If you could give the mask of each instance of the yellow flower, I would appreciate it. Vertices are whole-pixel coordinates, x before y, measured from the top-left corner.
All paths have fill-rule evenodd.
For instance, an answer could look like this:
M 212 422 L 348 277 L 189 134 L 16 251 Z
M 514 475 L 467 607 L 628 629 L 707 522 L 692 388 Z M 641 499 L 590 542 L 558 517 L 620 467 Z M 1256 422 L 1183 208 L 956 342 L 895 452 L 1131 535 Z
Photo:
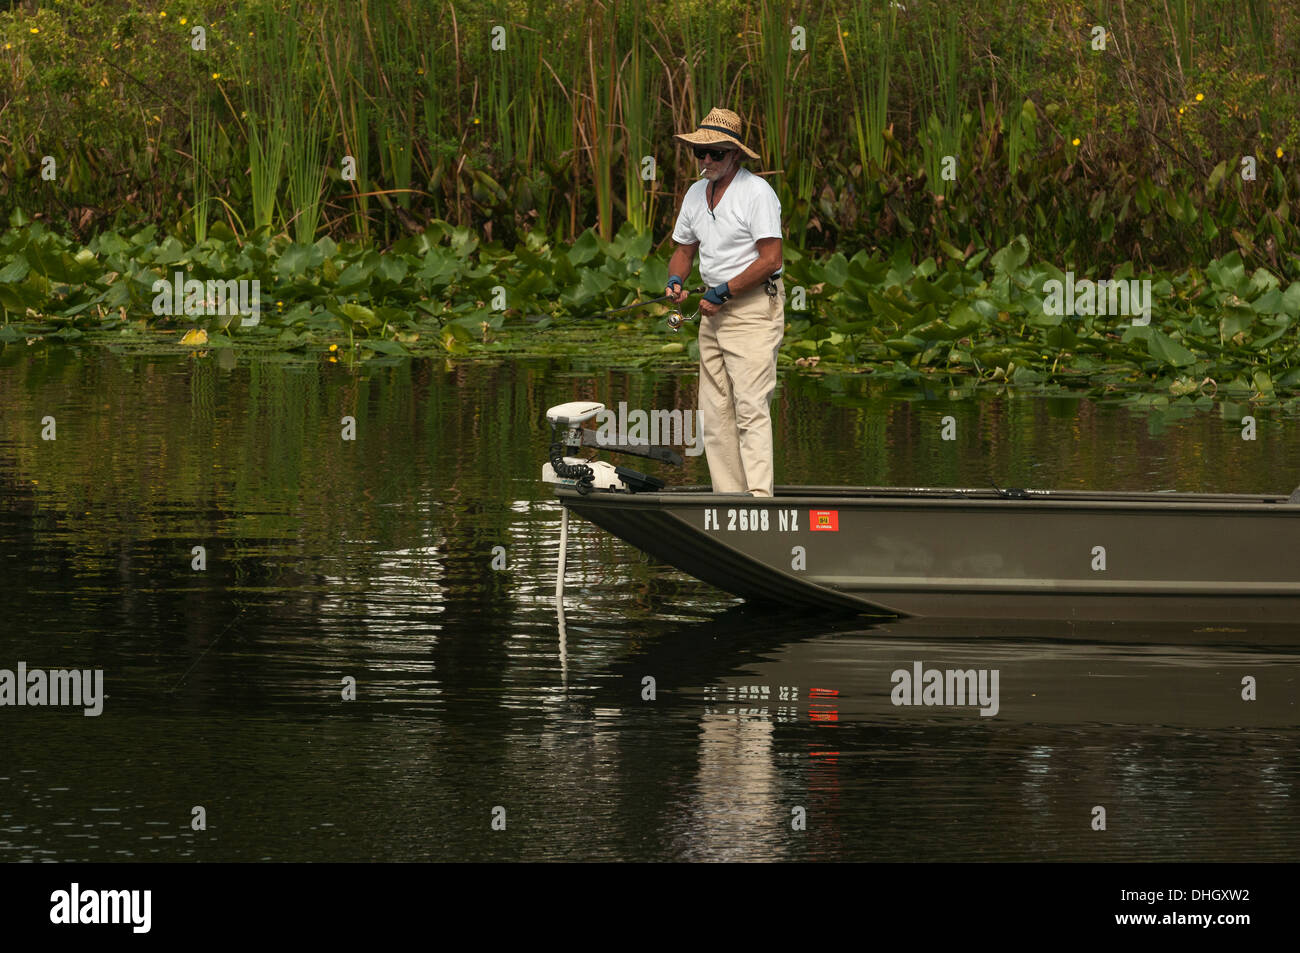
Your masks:
M 1185 110 L 1183 107 L 1179 107 L 1178 112 L 1180 115 L 1184 114 Z
M 337 351 L 339 345 L 335 344 L 331 344 L 329 348 L 331 352 Z
M 39 28 L 35 27 L 30 28 L 30 33 L 34 35 L 39 33 Z
M 475 125 L 480 124 L 480 119 L 476 117 L 475 117 L 473 121 Z
M 1282 158 L 1284 153 L 1282 148 L 1278 147 L 1276 150 L 1276 158 Z
M 162 11 L 158 14 L 160 18 L 164 18 L 167 16 L 166 11 Z
M 1072 145 L 1075 146 L 1079 146 L 1081 141 L 1080 139 L 1076 137 L 1072 141 Z
M 1198 102 L 1203 101 L 1204 95 L 1200 93 L 1196 93 L 1195 100 Z
M 249 37 L 253 37 L 255 32 L 251 31 L 248 33 Z
M 11 48 L 11 44 L 7 43 L 6 43 L 4 47 L 4 50 L 10 50 Z
M 155 114 L 152 117 L 154 121 L 161 122 L 161 120 L 159 116 Z
M 221 78 L 221 74 L 219 72 L 215 72 L 210 75 L 213 80 L 218 80 Z
M 845 37 L 847 37 L 850 35 L 848 31 L 843 31 L 843 34 L 841 34 Z
M 182 17 L 179 21 L 180 25 L 186 25 L 187 23 L 187 19 L 186 17 Z
M 422 67 L 421 68 L 417 68 L 417 75 L 424 75 L 425 71 Z

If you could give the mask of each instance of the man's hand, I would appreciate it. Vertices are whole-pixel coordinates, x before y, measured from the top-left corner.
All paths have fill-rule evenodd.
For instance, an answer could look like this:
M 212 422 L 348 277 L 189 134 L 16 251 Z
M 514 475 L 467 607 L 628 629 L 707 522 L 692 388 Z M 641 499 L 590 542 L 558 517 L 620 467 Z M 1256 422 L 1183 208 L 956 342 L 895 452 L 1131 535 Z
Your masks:
M 701 300 L 700 308 L 703 315 L 710 315 L 717 313 L 725 302 L 733 296 L 730 290 L 729 284 L 725 282 L 708 290 Z
M 665 289 L 665 293 L 674 303 L 680 303 L 684 301 L 688 298 L 688 294 L 684 289 L 682 283 L 682 279 L 676 275 L 670 275 L 667 285 Z

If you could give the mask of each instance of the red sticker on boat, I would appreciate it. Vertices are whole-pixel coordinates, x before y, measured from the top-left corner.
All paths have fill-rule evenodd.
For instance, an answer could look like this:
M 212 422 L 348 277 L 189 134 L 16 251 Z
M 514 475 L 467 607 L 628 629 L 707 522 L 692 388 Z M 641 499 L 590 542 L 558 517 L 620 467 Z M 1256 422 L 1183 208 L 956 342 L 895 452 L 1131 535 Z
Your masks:
M 838 531 L 838 510 L 812 510 L 809 514 L 810 529 L 814 531 Z

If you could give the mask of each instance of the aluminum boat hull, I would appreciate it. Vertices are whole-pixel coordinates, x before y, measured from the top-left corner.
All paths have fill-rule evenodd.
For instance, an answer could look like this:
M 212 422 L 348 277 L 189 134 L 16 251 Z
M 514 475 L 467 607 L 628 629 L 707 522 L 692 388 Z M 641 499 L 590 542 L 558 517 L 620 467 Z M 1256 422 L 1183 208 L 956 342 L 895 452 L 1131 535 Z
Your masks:
M 773 499 L 714 493 L 697 486 L 645 493 L 594 491 L 584 495 L 567 486 L 556 486 L 557 499 L 570 510 L 648 554 L 696 578 L 745 599 L 826 609 L 951 618 L 973 618 L 1285 623 L 1300 622 L 1300 505 L 1274 495 L 1059 491 L 1024 491 L 1024 498 L 1009 498 L 994 490 L 861 487 L 777 487 Z

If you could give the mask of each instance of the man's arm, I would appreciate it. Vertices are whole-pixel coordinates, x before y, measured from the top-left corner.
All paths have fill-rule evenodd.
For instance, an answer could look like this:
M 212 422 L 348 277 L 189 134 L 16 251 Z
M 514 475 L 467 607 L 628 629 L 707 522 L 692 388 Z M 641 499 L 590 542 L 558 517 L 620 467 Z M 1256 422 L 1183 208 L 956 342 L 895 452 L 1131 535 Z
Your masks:
M 780 269 L 783 263 L 782 239 L 775 237 L 757 239 L 755 243 L 760 256 L 743 271 L 726 283 L 731 294 L 735 296 L 762 282 L 769 276 Z
M 699 242 L 689 244 L 678 244 L 670 260 L 668 269 L 670 275 L 675 275 L 682 279 L 683 286 L 689 278 Z M 672 300 L 679 303 L 689 297 L 684 287 L 677 285 L 678 293 Z M 665 294 L 673 294 L 673 287 L 665 287 Z

